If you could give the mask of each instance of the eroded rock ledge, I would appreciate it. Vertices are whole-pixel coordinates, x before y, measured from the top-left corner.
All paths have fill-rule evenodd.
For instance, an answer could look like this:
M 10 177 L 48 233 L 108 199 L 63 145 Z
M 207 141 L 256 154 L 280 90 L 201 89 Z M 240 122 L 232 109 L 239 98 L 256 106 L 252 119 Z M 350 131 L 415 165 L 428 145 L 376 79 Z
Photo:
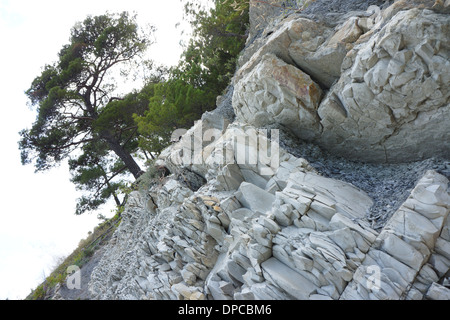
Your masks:
M 281 166 L 271 175 L 260 176 L 256 174 L 264 163 L 253 165 L 234 165 L 228 170 L 219 169 L 213 178 L 195 193 L 170 176 L 163 186 L 151 189 L 148 194 L 136 192 L 131 196 L 124 213 L 123 220 L 102 260 L 93 272 L 90 285 L 91 292 L 96 299 L 400 299 L 447 298 L 450 291 L 443 286 L 450 267 L 450 241 L 449 226 L 450 196 L 447 178 L 430 170 L 417 184 L 407 201 L 399 208 L 380 233 L 371 228 L 365 216 L 373 203 L 367 194 L 347 183 L 318 175 L 306 161 L 281 152 Z M 223 135 L 232 137 L 241 129 L 233 126 Z M 217 143 L 210 156 L 227 144 L 225 140 Z

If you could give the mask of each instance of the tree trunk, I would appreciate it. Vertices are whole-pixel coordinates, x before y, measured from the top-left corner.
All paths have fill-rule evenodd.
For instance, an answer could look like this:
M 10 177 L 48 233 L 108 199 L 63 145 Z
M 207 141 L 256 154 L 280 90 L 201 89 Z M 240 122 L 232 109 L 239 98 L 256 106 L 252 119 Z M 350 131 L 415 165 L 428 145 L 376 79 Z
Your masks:
M 144 173 L 129 152 L 125 150 L 117 140 L 108 132 L 101 132 L 101 136 L 108 144 L 113 152 L 123 161 L 125 165 L 135 178 L 136 179 L 138 178 Z

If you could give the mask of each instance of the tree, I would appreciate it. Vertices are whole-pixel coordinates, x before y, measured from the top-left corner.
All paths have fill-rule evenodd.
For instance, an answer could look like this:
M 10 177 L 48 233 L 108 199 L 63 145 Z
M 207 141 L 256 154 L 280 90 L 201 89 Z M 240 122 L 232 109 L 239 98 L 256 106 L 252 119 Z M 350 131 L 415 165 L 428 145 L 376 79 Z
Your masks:
M 205 112 L 215 108 L 216 99 L 227 87 L 234 73 L 238 56 L 245 44 L 249 17 L 248 13 L 249 1 L 239 0 L 214 0 L 214 7 L 210 9 L 204 9 L 199 1 L 192 0 L 185 3 L 185 14 L 193 28 L 193 36 L 183 53 L 182 59 L 178 65 L 170 70 L 168 80 L 158 83 L 155 87 L 155 95 L 150 98 L 149 108 L 144 116 L 136 116 L 135 118 L 140 136 L 140 146 L 144 149 L 151 150 L 158 153 L 169 144 L 172 132 L 178 128 L 188 128 Z
M 78 200 L 76 214 L 81 214 L 86 211 L 91 211 L 96 209 L 101 205 L 107 202 L 108 198 L 113 198 L 117 206 L 122 206 L 118 194 L 122 185 L 121 181 L 117 181 L 119 177 L 125 178 L 129 171 L 124 162 L 119 158 L 111 153 L 108 143 L 99 139 L 84 144 L 81 148 L 82 153 L 78 157 L 71 156 L 69 162 L 69 167 L 72 174 L 71 182 L 74 182 L 78 190 L 84 191 L 85 195 Z M 99 130 L 113 126 L 121 128 L 127 139 L 120 138 L 124 149 L 131 153 L 138 148 L 138 143 L 137 126 L 134 124 L 133 115 L 142 113 L 147 108 L 149 101 L 145 90 L 128 93 L 124 98 L 110 102 L 102 111 L 102 116 L 96 123 L 96 128 Z
M 44 67 L 42 73 L 36 77 L 26 93 L 32 106 L 37 106 L 37 117 L 31 129 L 21 130 L 19 145 L 23 165 L 33 163 L 37 171 L 47 170 L 74 155 L 74 151 L 81 152 L 77 159 L 71 158 L 70 168 L 74 176 L 72 180 L 82 189 L 90 188 L 95 181 L 97 187 L 106 186 L 98 192 L 106 191 L 101 197 L 114 193 L 114 187 L 111 183 L 112 178 L 126 171 L 138 178 L 143 172 L 131 154 L 137 150 L 137 127 L 133 119 L 133 114 L 143 114 L 149 104 L 136 92 L 123 97 L 115 96 L 117 85 L 113 78 L 118 75 L 128 75 L 136 63 L 142 60 L 142 55 L 151 43 L 152 26 L 146 33 L 137 26 L 136 17 L 124 12 L 120 14 L 106 14 L 93 17 L 89 16 L 82 22 L 75 25 L 71 31 L 70 42 L 62 48 L 55 63 Z M 99 202 L 91 201 L 89 205 L 81 205 L 80 208 L 95 208 Z
M 239 55 L 245 46 L 245 42 L 248 36 L 249 14 L 249 0 L 214 0 L 212 8 L 208 9 L 203 8 L 198 1 L 192 0 L 185 3 L 185 12 L 186 18 L 190 23 L 193 28 L 193 36 L 183 55 L 184 59 L 180 67 L 181 73 L 188 77 L 191 84 L 195 82 L 199 83 L 199 78 L 201 79 L 202 87 L 207 91 L 220 92 L 227 87 L 235 71 L 236 63 Z
M 121 183 L 113 179 L 126 173 L 126 167 L 121 160 L 114 161 L 108 157 L 108 150 L 105 145 L 97 141 L 85 144 L 82 148 L 84 152 L 78 157 L 69 160 L 69 166 L 72 173 L 72 177 L 71 181 L 77 186 L 77 189 L 85 191 L 85 193 L 78 201 L 76 210 L 76 214 L 79 215 L 87 211 L 93 211 L 106 202 L 111 196 L 119 208 L 122 204 L 118 196 L 118 190 L 121 186 Z
M 148 150 L 157 155 L 166 147 L 171 143 L 172 134 L 178 127 L 186 128 L 192 126 L 194 122 L 205 110 L 205 92 L 190 85 L 179 79 L 171 79 L 167 81 L 154 84 L 150 84 L 146 87 L 152 89 L 152 94 L 148 96 L 149 100 L 148 109 L 143 116 L 134 115 L 135 121 L 138 126 L 138 130 L 140 134 L 139 141 L 140 147 L 144 150 Z

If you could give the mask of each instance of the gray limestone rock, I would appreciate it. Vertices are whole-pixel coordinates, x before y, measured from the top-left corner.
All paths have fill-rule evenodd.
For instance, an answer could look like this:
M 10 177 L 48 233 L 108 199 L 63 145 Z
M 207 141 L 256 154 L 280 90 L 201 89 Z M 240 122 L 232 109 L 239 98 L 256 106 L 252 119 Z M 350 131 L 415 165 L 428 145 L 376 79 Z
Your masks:
M 254 212 L 258 212 L 261 214 L 265 214 L 266 212 L 270 211 L 275 200 L 275 196 L 264 190 L 252 184 L 243 181 L 239 188 L 240 194 L 237 199 L 247 208 Z
M 363 15 L 350 16 L 333 29 L 320 20 L 293 15 L 285 19 L 267 35 L 267 39 L 238 70 L 234 79 L 235 86 L 233 104 L 237 119 L 259 127 L 272 123 L 278 123 L 288 128 L 303 140 L 313 141 L 335 154 L 352 159 L 378 163 L 383 162 L 394 163 L 425 159 L 435 156 L 450 157 L 450 132 L 446 125 L 449 121 L 449 98 L 450 48 L 444 45 L 449 24 L 447 15 L 417 8 L 402 11 L 409 5 L 396 3 L 382 11 L 377 7 Z M 368 1 L 362 1 L 356 8 L 368 7 Z M 315 11 L 320 10 L 316 1 L 311 4 Z M 329 89 L 322 100 L 322 88 Z M 346 12 L 345 5 L 338 12 Z M 439 140 L 439 144 L 426 143 Z
M 450 300 L 450 289 L 447 288 L 438 284 L 439 283 L 434 282 L 428 291 L 425 297 L 430 300 Z
M 271 258 L 263 263 L 262 266 L 264 276 L 272 283 L 278 286 L 288 294 L 294 298 L 300 300 L 307 300 L 316 288 L 313 283 L 312 283 L 307 279 L 275 258 Z

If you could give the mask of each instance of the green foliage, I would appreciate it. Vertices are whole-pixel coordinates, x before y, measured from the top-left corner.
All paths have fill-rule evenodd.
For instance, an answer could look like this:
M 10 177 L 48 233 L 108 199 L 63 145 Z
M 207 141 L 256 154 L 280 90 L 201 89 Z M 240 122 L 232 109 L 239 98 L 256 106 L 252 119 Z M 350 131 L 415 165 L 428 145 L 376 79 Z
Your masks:
M 31 129 L 22 130 L 19 145 L 23 164 L 34 164 L 36 171 L 47 170 L 68 158 L 73 184 L 85 194 L 78 201 L 76 214 L 96 209 L 112 197 L 120 208 L 122 203 L 120 197 L 123 180 L 130 173 L 137 179 L 143 172 L 132 156 L 141 148 L 147 156 L 154 157 L 170 144 L 172 132 L 179 128 L 189 128 L 205 112 L 215 108 L 216 98 L 227 87 L 234 72 L 237 58 L 245 43 L 248 23 L 248 1 L 238 0 L 215 0 L 212 9 L 201 8 L 196 0 L 185 2 L 185 15 L 193 27 L 193 38 L 186 47 L 179 65 L 169 70 L 142 61 L 141 55 L 151 42 L 149 34 L 143 34 L 136 24 L 136 17 L 125 12 L 120 14 L 106 14 L 87 18 L 73 27 L 69 43 L 63 46 L 59 53 L 57 62 L 45 66 L 41 74 L 34 79 L 30 88 L 26 92 L 31 105 L 37 107 L 37 118 Z M 117 86 L 111 75 L 113 71 L 127 74 L 139 63 L 156 69 L 142 89 L 119 97 L 115 96 Z
M 220 93 L 229 83 L 234 73 L 237 57 L 244 47 L 247 36 L 249 17 L 248 13 L 249 7 L 248 1 L 240 0 L 231 1 L 227 0 L 215 0 L 213 8 L 208 10 L 201 7 L 198 1 L 188 1 L 185 5 L 185 9 L 186 17 L 190 22 L 193 28 L 193 37 L 190 42 L 183 55 L 184 59 L 180 66 L 180 70 L 183 75 L 182 78 L 189 83 L 195 86 L 199 85 L 205 90 L 211 90 L 215 93 Z
M 69 167 L 72 174 L 72 181 L 76 186 L 78 190 L 84 191 L 84 196 L 78 200 L 76 212 L 77 215 L 87 212 L 91 212 L 97 209 L 108 201 L 108 199 L 113 198 L 117 206 L 121 206 L 122 202 L 119 198 L 119 189 L 129 173 L 125 164 L 122 160 L 112 155 L 108 144 L 101 140 L 95 140 L 90 142 L 85 143 L 81 149 L 84 152 L 76 158 L 72 157 L 69 161 Z M 133 92 L 128 94 L 123 98 L 112 101 L 103 108 L 93 127 L 93 132 L 99 132 L 113 129 L 119 133 L 119 139 L 122 143 L 123 148 L 130 153 L 135 152 L 138 148 L 138 143 L 137 126 L 134 122 L 133 116 L 139 114 L 143 114 L 149 104 L 148 97 L 151 93 L 144 90 L 141 92 Z
M 137 116 L 136 114 L 134 118 L 137 125 L 140 136 L 139 144 L 144 150 L 148 150 L 158 155 L 170 143 L 172 131 L 180 127 L 189 127 L 204 111 L 208 110 L 208 104 L 209 94 L 202 90 L 191 85 L 180 79 L 172 79 L 168 81 L 150 85 L 153 89 L 153 95 L 149 100 L 148 109 L 143 116 Z
M 42 300 L 45 298 L 47 290 L 44 288 L 44 284 L 41 284 L 32 292 L 29 298 L 31 300 Z
M 142 149 L 158 154 L 170 144 L 172 132 L 179 128 L 188 128 L 206 112 L 215 108 L 216 97 L 222 93 L 228 85 L 234 73 L 238 56 L 245 44 L 248 21 L 248 1 L 241 1 L 215 0 L 215 6 L 209 10 L 202 8 L 198 1 L 188 1 L 185 5 L 185 15 L 193 27 L 193 37 L 184 51 L 182 59 L 177 67 L 170 70 L 168 80 L 157 84 L 151 84 L 155 94 L 149 99 L 149 107 L 143 116 L 134 116 L 140 136 L 139 144 Z M 237 2 L 240 7 L 235 7 Z
M 45 170 L 53 166 L 69 155 L 75 148 L 92 139 L 101 139 L 105 129 L 104 123 L 113 120 L 117 120 L 113 128 L 107 128 L 117 134 L 121 134 L 124 126 L 130 124 L 131 116 L 135 110 L 129 110 L 129 118 L 123 113 L 111 112 L 111 109 L 124 111 L 124 108 L 110 106 L 114 98 L 112 94 L 117 87 L 109 75 L 112 69 L 125 63 L 133 64 L 140 55 L 150 43 L 147 36 L 143 36 L 139 33 L 134 17 L 129 17 L 127 12 L 117 15 L 107 14 L 95 17 L 88 17 L 72 29 L 70 43 L 64 46 L 59 54 L 59 61 L 52 65 L 47 65 L 40 76 L 36 77 L 31 86 L 26 92 L 31 104 L 38 107 L 37 119 L 32 128 L 21 132 L 22 139 L 19 144 L 21 151 L 23 164 L 30 163 L 35 159 L 35 166 L 37 171 Z

